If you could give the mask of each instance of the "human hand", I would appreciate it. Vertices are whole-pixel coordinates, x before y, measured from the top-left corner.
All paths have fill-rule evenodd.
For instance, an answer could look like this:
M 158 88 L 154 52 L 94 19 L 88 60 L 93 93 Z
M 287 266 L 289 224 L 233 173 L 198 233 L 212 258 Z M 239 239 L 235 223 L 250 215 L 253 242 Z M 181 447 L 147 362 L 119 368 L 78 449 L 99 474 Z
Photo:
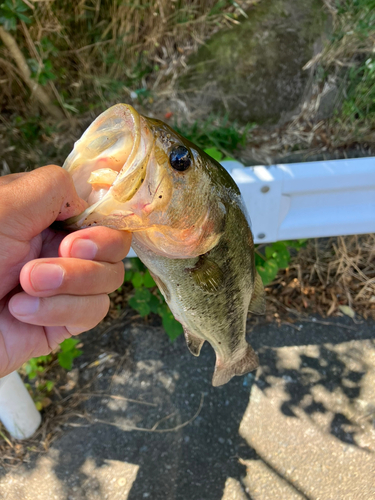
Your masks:
M 48 354 L 65 339 L 95 327 L 105 316 L 109 307 L 108 294 L 123 284 L 124 268 L 122 261 L 129 251 L 131 240 L 130 233 L 99 227 L 88 228 L 69 234 L 48 228 L 56 220 L 62 220 L 80 213 L 86 208 L 85 202 L 78 197 L 69 174 L 58 166 L 46 166 L 28 173 L 8 175 L 0 178 L 0 378 L 15 370 L 32 357 Z

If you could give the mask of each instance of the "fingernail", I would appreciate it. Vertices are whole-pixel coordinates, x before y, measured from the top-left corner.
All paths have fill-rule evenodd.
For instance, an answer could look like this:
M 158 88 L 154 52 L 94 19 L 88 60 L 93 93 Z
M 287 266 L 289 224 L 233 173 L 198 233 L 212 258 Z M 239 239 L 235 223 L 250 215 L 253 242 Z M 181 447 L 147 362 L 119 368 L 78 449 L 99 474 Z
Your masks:
M 98 251 L 97 245 L 92 241 L 88 239 L 76 239 L 73 243 L 70 252 L 70 256 L 73 257 L 83 259 L 90 260 L 94 259 Z
M 17 295 L 12 298 L 9 304 L 12 313 L 21 316 L 26 316 L 34 314 L 38 310 L 40 301 L 39 297 L 34 297 L 23 294 L 21 295 Z
M 52 290 L 56 289 L 60 287 L 62 283 L 64 275 L 64 271 L 62 267 L 58 265 L 54 264 L 41 263 L 35 265 L 32 270 L 30 275 L 30 279 L 33 287 L 35 291 L 43 291 Z

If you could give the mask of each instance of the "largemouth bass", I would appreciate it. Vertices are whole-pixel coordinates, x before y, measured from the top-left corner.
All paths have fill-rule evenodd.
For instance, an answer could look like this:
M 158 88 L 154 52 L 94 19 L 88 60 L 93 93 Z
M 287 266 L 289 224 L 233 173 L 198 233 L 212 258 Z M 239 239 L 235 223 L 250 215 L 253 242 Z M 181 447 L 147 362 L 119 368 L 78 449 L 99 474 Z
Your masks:
M 258 358 L 251 346 L 245 341 L 247 312 L 258 314 L 264 313 L 265 303 L 263 284 L 255 268 L 253 239 L 244 205 L 238 187 L 223 167 L 193 144 L 161 121 L 139 115 L 130 105 L 117 104 L 104 112 L 94 121 L 77 142 L 63 166 L 71 174 L 78 194 L 90 205 L 82 214 L 65 222 L 68 227 L 76 229 L 99 225 L 133 232 L 132 244 L 134 251 L 148 268 L 176 319 L 182 324 L 188 348 L 193 355 L 198 356 L 204 342 L 208 341 L 216 352 L 216 364 L 212 382 L 215 387 L 224 384 L 235 375 L 242 375 L 257 368 Z

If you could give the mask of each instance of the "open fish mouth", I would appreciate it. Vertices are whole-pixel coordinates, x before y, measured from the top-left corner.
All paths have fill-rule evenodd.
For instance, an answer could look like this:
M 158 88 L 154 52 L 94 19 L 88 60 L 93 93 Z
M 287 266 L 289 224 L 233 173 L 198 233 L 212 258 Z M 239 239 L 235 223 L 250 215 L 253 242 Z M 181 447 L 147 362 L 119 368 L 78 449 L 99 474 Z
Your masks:
M 145 119 L 130 105 L 122 104 L 117 104 L 104 112 L 94 121 L 75 144 L 73 150 L 62 165 L 71 175 L 78 195 L 88 204 L 88 208 L 81 214 L 66 221 L 64 225 L 71 228 L 81 228 L 96 224 L 97 214 L 102 217 L 110 214 L 114 215 L 114 205 L 121 210 L 122 217 L 126 216 L 125 204 L 134 196 L 141 186 L 145 178 L 148 160 L 154 143 L 154 139 Z

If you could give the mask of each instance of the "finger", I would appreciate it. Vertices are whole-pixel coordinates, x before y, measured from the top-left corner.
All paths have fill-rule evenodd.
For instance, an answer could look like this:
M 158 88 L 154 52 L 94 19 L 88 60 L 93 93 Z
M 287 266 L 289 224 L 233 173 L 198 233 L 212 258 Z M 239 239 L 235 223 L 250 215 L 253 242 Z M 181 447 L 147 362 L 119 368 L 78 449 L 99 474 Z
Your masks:
M 22 173 L 18 173 L 6 175 L 0 177 L 0 187 L 10 183 L 14 181 L 27 173 L 23 172 Z
M 113 264 L 104 262 L 100 262 L 71 258 L 56 258 L 54 259 L 39 259 L 28 262 L 22 269 L 20 275 L 20 282 L 23 289 L 26 293 L 33 296 L 44 297 L 59 295 L 64 294 L 81 296 L 107 293 L 111 293 L 122 285 L 124 278 L 124 266 L 121 261 Z
M 113 262 L 118 262 L 126 257 L 130 249 L 131 241 L 131 233 L 99 226 L 81 230 L 70 234 L 64 238 L 59 249 L 59 255 L 62 257 L 73 257 L 83 259 L 94 259 L 98 261 Z
M 11 314 L 21 322 L 33 325 L 48 326 L 65 326 L 71 334 L 77 334 L 90 329 L 97 325 L 106 315 L 108 311 L 110 302 L 108 295 L 104 294 L 80 297 L 67 295 L 61 295 L 45 298 L 32 297 L 23 292 L 15 295 L 10 299 L 8 307 Z
M 83 331 L 82 328 L 76 327 L 54 326 L 49 327 L 44 327 L 44 330 L 49 348 L 49 351 L 52 351 L 58 348 L 61 343 L 65 340 L 73 335 L 77 335 L 91 328 L 85 328 Z
M 60 167 L 52 165 L 42 167 L 17 178 L 13 181 L 1 187 L 0 214 L 2 222 L 2 232 L 15 239 L 22 240 L 29 240 L 41 232 L 56 220 L 62 220 L 80 213 L 86 208 L 86 203 L 78 197 L 70 175 Z

